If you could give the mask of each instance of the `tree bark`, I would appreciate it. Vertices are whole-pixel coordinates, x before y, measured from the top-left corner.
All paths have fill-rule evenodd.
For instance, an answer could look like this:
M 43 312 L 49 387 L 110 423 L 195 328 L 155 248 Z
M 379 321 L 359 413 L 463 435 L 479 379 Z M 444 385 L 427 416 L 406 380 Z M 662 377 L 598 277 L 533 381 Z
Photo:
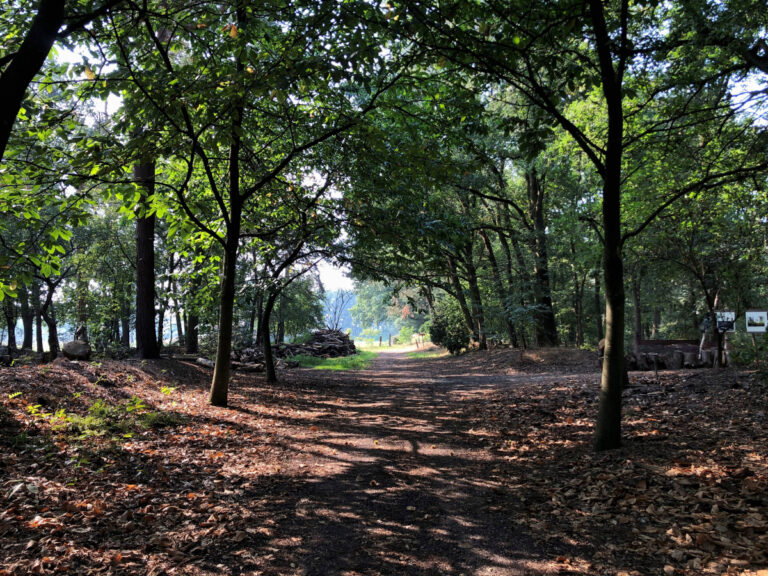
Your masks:
M 606 304 L 606 343 L 602 371 L 597 421 L 595 435 L 595 449 L 599 451 L 618 448 L 621 444 L 622 393 L 625 373 L 624 362 L 625 293 L 622 255 L 623 241 L 622 237 L 621 194 L 623 143 L 623 126 L 622 84 L 623 62 L 615 69 L 611 49 L 612 41 L 607 31 L 603 5 L 600 0 L 589 0 L 590 14 L 595 35 L 595 44 L 600 66 L 603 91 L 607 107 L 607 139 L 602 177 L 603 181 L 602 217 L 604 240 L 603 264 Z M 622 11 L 627 11 L 627 0 L 622 0 Z
M 536 315 L 536 333 L 538 346 L 555 346 L 559 343 L 552 303 L 548 263 L 548 253 L 545 222 L 544 217 L 544 193 L 540 178 L 535 168 L 532 168 L 525 173 L 529 203 L 529 215 L 533 224 L 533 234 L 532 251 L 534 255 L 534 293 L 537 306 Z
M 33 306 L 35 317 L 35 321 L 36 345 L 38 353 L 43 354 L 42 323 L 42 313 L 40 301 L 40 285 L 38 281 L 34 279 L 32 286 L 32 292 Z
M 30 304 L 30 296 L 29 291 L 25 285 L 20 291 L 21 299 L 21 315 L 24 333 L 22 348 L 24 349 L 31 350 L 33 346 L 33 339 L 34 317 L 35 319 L 34 308 Z
M 514 324 L 510 318 L 507 308 L 507 303 L 509 299 L 509 295 L 507 291 L 504 287 L 500 269 L 488 234 L 483 229 L 479 233 L 484 243 L 490 266 L 493 280 L 500 303 L 504 314 L 505 324 L 507 330 L 509 341 L 512 346 L 517 347 L 517 338 Z
M 48 330 L 48 339 L 49 351 L 51 355 L 51 359 L 55 359 L 58 355 L 60 349 L 57 331 L 57 321 L 54 307 L 53 306 L 53 296 L 58 283 L 46 282 L 48 288 L 45 300 L 41 308 L 41 315 L 47 326 Z
M 221 277 L 217 348 L 214 372 L 211 385 L 209 401 L 213 406 L 227 407 L 228 390 L 231 368 L 231 354 L 233 329 L 237 255 L 238 251 L 240 219 L 239 206 L 235 206 L 238 208 L 235 221 L 234 207 L 231 216 L 226 248 L 222 264 L 222 273 Z
M 452 285 L 454 289 L 456 298 L 458 302 L 468 330 L 473 336 L 476 341 L 478 337 L 475 325 L 464 294 L 464 289 L 462 285 L 458 274 L 456 262 L 452 257 L 448 257 L 448 270 Z
M 661 312 L 659 308 L 655 308 L 653 311 L 653 319 L 651 335 L 651 339 L 657 339 L 659 336 L 660 330 L 661 316 Z
M 642 323 L 641 300 L 641 291 L 640 289 L 641 277 L 638 272 L 632 283 L 633 316 L 634 318 L 633 343 L 634 352 L 637 356 L 640 352 L 640 340 L 642 339 L 643 327 Z
M 3 303 L 3 310 L 8 330 L 7 345 L 10 350 L 17 350 L 16 333 L 16 326 L 18 318 L 16 313 L 15 304 L 10 298 L 6 298 Z
M 142 213 L 137 219 L 136 232 L 137 255 L 136 262 L 136 340 L 138 357 L 142 359 L 151 359 L 159 357 L 159 348 L 156 340 L 155 327 L 155 253 L 154 248 L 155 230 L 155 214 Z M 155 175 L 155 162 L 134 165 L 134 180 L 144 188 L 140 205 L 140 210 L 149 210 L 151 197 L 154 193 Z
M 271 316 L 277 296 L 275 293 L 270 293 L 267 298 L 262 318 L 261 332 L 263 336 L 263 344 L 266 379 L 268 383 L 273 384 L 277 383 L 277 378 L 269 327 Z
M 87 317 L 87 285 L 81 270 L 78 269 L 76 279 L 77 301 L 77 320 L 76 335 L 82 340 L 88 342 Z
M 603 310 L 600 293 L 601 289 L 600 274 L 598 269 L 595 269 L 594 276 L 594 303 L 596 319 L 596 324 L 597 338 L 598 342 L 604 338 L 603 330 Z
M 485 320 L 483 307 L 476 269 L 470 252 L 466 262 L 470 299 L 473 319 L 477 329 L 478 338 L 477 341 L 480 350 L 487 350 L 487 336 L 485 330 Z M 467 250 L 471 251 L 471 247 Z

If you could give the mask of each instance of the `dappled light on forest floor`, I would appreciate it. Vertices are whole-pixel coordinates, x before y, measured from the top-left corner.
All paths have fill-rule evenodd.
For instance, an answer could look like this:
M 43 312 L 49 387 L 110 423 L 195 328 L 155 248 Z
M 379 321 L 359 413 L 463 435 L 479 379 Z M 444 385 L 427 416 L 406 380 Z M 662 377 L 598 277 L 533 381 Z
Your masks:
M 387 574 L 517 575 L 522 574 L 745 574 L 762 566 L 766 537 L 766 465 L 764 444 L 755 442 L 765 413 L 765 385 L 752 374 L 725 373 L 714 379 L 704 372 L 668 374 L 660 385 L 640 374 L 627 394 L 627 448 L 596 456 L 590 449 L 594 411 L 595 374 L 552 374 L 505 371 L 460 377 L 466 358 L 410 359 L 401 354 L 382 356 L 371 371 L 328 375 L 308 370 L 284 371 L 281 384 L 268 387 L 260 376 L 236 376 L 227 409 L 207 406 L 207 370 L 181 362 L 80 364 L 58 362 L 50 367 L 18 368 L 0 373 L 3 404 L 2 505 L 3 573 L 91 573 L 132 574 L 145 568 L 148 574 L 380 575 Z M 109 420 L 89 428 L 74 416 L 95 416 L 98 400 L 114 405 Z

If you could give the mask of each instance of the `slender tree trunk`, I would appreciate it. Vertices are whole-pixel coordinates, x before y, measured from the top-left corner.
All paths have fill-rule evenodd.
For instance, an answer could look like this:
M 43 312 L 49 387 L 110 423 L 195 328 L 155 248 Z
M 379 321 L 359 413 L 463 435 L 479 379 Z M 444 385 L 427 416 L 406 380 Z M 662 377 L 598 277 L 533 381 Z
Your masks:
M 285 337 L 285 330 L 284 309 L 285 299 L 281 297 L 280 305 L 278 311 L 278 322 L 277 331 L 276 344 L 280 344 L 284 343 Z
M 640 340 L 642 339 L 643 327 L 642 322 L 641 299 L 641 286 L 640 288 L 641 278 L 638 272 L 636 276 L 633 280 L 632 285 L 633 313 L 634 322 L 633 339 L 633 345 L 635 354 L 640 354 Z
M 159 357 L 159 350 L 155 330 L 155 253 L 154 249 L 155 229 L 155 214 L 141 213 L 137 219 L 136 230 L 137 255 L 136 264 L 136 337 L 138 358 L 150 359 Z M 155 173 L 155 162 L 134 165 L 134 180 L 139 183 L 143 188 L 140 210 L 149 210 L 151 197 L 154 193 Z
M 517 338 L 514 324 L 511 320 L 506 307 L 509 297 L 509 295 L 504 287 L 499 266 L 488 234 L 484 231 L 480 231 L 480 235 L 484 243 L 490 266 L 494 283 L 504 316 L 509 341 L 512 346 L 517 347 Z
M 540 346 L 556 346 L 558 342 L 557 329 L 553 310 L 549 275 L 547 242 L 544 215 L 544 193 L 540 178 L 535 168 L 531 168 L 526 174 L 526 179 L 529 203 L 529 213 L 533 226 L 533 236 L 532 249 L 534 256 L 534 292 L 537 306 L 536 317 L 536 331 L 537 341 Z
M 44 350 L 43 346 L 42 329 L 42 314 L 40 300 L 40 285 L 38 281 L 34 279 L 32 286 L 32 292 L 33 306 L 35 318 L 35 322 L 36 344 L 38 353 L 42 354 Z
M 88 340 L 88 334 L 87 323 L 88 319 L 87 312 L 87 283 L 83 276 L 82 271 L 78 269 L 76 276 L 77 306 L 77 319 L 76 334 L 80 340 L 87 342 Z
M 60 349 L 57 331 L 57 323 L 55 311 L 53 304 L 53 295 L 57 284 L 47 284 L 48 289 L 45 301 L 41 308 L 41 315 L 47 326 L 48 330 L 48 342 L 50 354 L 52 359 L 57 357 Z
M 263 336 L 263 345 L 265 365 L 265 370 L 267 382 L 271 384 L 277 383 L 277 378 L 269 327 L 271 316 L 277 296 L 276 294 L 270 293 L 267 299 L 262 317 L 261 332 Z
M 487 350 L 487 339 L 485 329 L 485 321 L 484 312 L 481 295 L 479 288 L 477 273 L 473 260 L 471 245 L 466 248 L 466 259 L 465 264 L 466 268 L 473 322 L 478 336 L 477 341 L 480 350 Z
M 623 108 L 622 101 L 623 63 L 615 69 L 611 49 L 612 40 L 608 35 L 604 12 L 605 8 L 600 0 L 589 0 L 590 14 L 595 35 L 595 48 L 599 56 L 603 91 L 607 107 L 607 139 L 602 177 L 603 182 L 602 218 L 604 241 L 603 265 L 606 305 L 606 343 L 602 371 L 597 421 L 595 435 L 595 447 L 597 451 L 619 448 L 621 444 L 622 394 L 625 376 L 624 353 L 625 299 L 622 253 L 623 245 L 622 233 L 621 194 L 623 143 Z M 622 0 L 622 10 L 626 10 L 628 0 Z
M 210 394 L 210 404 L 226 408 L 231 367 L 231 354 L 233 329 L 237 255 L 238 249 L 240 220 L 241 216 L 238 210 L 236 224 L 233 213 L 230 220 L 230 228 L 228 232 L 227 245 L 223 260 L 221 281 L 217 347 L 215 365 Z
M 458 274 L 456 262 L 453 258 L 449 257 L 448 260 L 448 270 L 452 285 L 454 289 L 456 298 L 458 302 L 468 330 L 473 336 L 473 337 L 477 342 L 478 336 L 476 326 L 469 308 L 464 293 L 464 289 L 462 285 Z

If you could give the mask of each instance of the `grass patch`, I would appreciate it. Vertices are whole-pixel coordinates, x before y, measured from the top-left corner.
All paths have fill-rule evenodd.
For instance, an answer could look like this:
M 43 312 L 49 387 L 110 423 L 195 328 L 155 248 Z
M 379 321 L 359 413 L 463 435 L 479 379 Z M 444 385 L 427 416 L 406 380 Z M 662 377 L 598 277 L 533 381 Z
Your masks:
M 437 349 L 439 350 L 419 351 L 409 352 L 406 354 L 409 358 L 414 359 L 432 359 L 447 356 L 448 352 L 443 349 Z
M 378 354 L 371 351 L 358 351 L 355 355 L 343 357 L 323 359 L 307 355 L 297 355 L 291 358 L 294 361 L 298 362 L 301 367 L 323 370 L 343 371 L 367 369 Z

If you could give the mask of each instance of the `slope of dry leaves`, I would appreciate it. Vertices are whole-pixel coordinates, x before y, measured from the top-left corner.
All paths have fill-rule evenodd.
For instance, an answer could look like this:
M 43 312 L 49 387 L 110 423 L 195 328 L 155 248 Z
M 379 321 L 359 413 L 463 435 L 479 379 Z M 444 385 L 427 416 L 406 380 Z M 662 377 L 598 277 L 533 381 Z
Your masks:
M 597 456 L 590 449 L 597 380 L 592 357 L 577 353 L 494 351 L 453 358 L 408 359 L 403 355 L 382 355 L 373 370 L 339 375 L 298 369 L 281 374 L 283 384 L 268 388 L 259 374 L 235 377 L 229 410 L 206 406 L 208 369 L 178 361 L 77 363 L 60 360 L 49 366 L 8 368 L 0 371 L 0 574 L 293 574 L 308 575 L 453 574 L 768 575 L 768 471 L 765 441 L 767 384 L 755 371 L 685 371 L 634 375 L 626 393 L 625 448 Z

